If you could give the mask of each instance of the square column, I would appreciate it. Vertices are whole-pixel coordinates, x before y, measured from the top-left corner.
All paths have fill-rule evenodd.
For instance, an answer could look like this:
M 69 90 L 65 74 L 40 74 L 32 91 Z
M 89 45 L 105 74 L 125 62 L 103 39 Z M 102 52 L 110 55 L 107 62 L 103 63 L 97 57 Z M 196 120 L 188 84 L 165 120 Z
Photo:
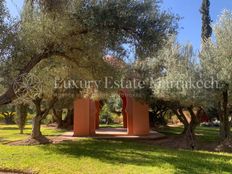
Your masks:
M 77 99 L 74 103 L 74 135 L 72 136 L 90 136 L 95 134 L 95 102 L 89 99 Z
M 149 111 L 148 113 L 149 108 L 148 105 L 145 104 L 135 100 L 134 98 L 128 97 L 127 98 L 127 105 L 126 109 L 128 116 L 128 121 L 127 126 L 128 124 L 128 135 L 133 135 L 137 136 L 148 135 L 150 131 L 149 122 Z
M 148 135 L 150 131 L 149 120 L 149 114 L 148 109 L 149 111 L 148 105 L 139 102 L 134 100 L 133 103 L 133 134 L 136 135 Z

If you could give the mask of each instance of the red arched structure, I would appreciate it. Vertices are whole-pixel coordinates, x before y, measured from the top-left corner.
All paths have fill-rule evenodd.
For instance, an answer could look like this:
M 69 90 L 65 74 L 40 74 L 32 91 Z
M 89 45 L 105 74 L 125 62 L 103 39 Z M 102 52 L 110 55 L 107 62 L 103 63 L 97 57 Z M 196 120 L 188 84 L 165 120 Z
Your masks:
M 99 116 L 101 109 L 102 105 L 101 105 L 100 101 L 95 101 L 96 112 L 95 113 L 95 128 L 98 129 L 99 127 Z
M 127 102 L 125 93 L 122 91 L 120 91 L 119 94 L 122 100 L 122 108 L 123 122 L 123 127 L 126 128 L 128 127 L 127 122 L 127 118 L 128 116 L 126 110 Z
M 129 96 L 126 90 L 123 90 L 119 92 L 119 93 L 122 99 L 123 103 L 122 111 L 123 117 L 124 128 L 127 128 L 127 133 L 122 135 L 135 135 L 137 136 L 148 135 L 150 130 L 149 127 L 149 120 L 148 107 L 146 104 L 138 102 L 133 98 Z M 90 99 L 77 99 L 74 103 L 74 136 L 93 136 L 96 134 L 95 131 L 99 126 L 99 115 L 101 107 L 100 102 L 98 101 L 94 101 Z

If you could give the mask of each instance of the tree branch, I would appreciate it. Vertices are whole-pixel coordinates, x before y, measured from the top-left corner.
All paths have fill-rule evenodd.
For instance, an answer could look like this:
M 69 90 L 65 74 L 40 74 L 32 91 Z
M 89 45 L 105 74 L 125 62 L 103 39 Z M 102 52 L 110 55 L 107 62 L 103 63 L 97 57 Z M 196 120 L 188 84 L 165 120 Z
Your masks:
M 18 79 L 21 75 L 26 74 L 28 74 L 41 60 L 46 59 L 54 55 L 54 52 L 45 52 L 43 53 L 34 55 L 31 59 L 19 73 L 16 77 L 15 79 Z M 13 88 L 13 82 L 8 88 L 6 92 L 0 96 L 0 105 L 3 105 L 11 103 L 13 99 L 15 99 L 16 96 L 14 91 Z
M 70 57 L 64 53 L 60 51 L 46 51 L 42 53 L 34 55 L 30 60 L 19 73 L 16 77 L 15 79 L 18 79 L 21 75 L 26 74 L 28 74 L 37 64 L 43 60 L 53 56 L 61 56 L 67 59 L 76 63 L 80 67 L 87 68 L 87 66 L 82 66 L 74 59 Z M 16 95 L 14 91 L 13 86 L 14 83 L 12 83 L 8 88 L 6 92 L 0 96 L 0 106 L 3 105 L 11 103 L 16 97 Z

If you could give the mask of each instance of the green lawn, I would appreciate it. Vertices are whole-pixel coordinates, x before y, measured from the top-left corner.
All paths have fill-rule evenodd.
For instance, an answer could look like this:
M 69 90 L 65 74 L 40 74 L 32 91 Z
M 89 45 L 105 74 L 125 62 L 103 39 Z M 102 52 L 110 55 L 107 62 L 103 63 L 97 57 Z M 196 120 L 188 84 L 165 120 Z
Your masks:
M 32 126 L 30 125 L 28 125 L 25 127 L 24 134 L 19 134 L 19 130 L 17 126 L 15 125 L 4 125 L 0 124 L 0 143 L 7 143 L 11 141 L 14 141 L 26 139 L 31 133 Z M 44 135 L 51 136 L 55 136 L 63 133 L 65 131 L 61 130 L 57 130 L 49 128 L 43 126 L 41 130 Z
M 0 168 L 6 168 L 28 170 L 36 171 L 42 173 L 60 174 L 69 173 L 76 174 L 80 173 L 87 174 L 102 174 L 100 173 L 109 174 L 129 174 L 172 173 L 200 173 L 231 173 L 232 165 L 232 154 L 214 153 L 199 151 L 172 150 L 154 146 L 127 141 L 100 140 L 88 139 L 80 139 L 74 142 L 67 142 L 62 144 L 21 147 L 13 147 L 4 145 L 0 145 Z
M 222 153 L 216 153 L 201 151 L 175 150 L 137 142 L 138 141 L 126 140 L 117 140 L 89 139 L 80 138 L 73 142 L 65 142 L 61 144 L 55 144 L 35 146 L 11 146 L 0 144 L 0 169 L 18 169 L 26 171 L 32 171 L 44 174 L 93 174 L 166 174 L 181 173 L 185 174 L 194 173 L 200 174 L 205 173 L 220 173 L 229 174 L 232 170 L 232 154 Z M 4 134 L 13 135 L 12 131 L 18 131 L 5 128 L 7 129 L 0 129 L 0 138 Z M 58 134 L 61 132 L 52 132 L 55 130 L 44 129 L 44 133 L 52 135 Z
M 200 142 L 214 142 L 218 141 L 219 137 L 219 128 L 215 127 L 206 127 L 198 126 L 196 129 L 196 133 L 197 137 Z M 159 132 L 163 133 L 167 135 L 173 135 L 173 136 L 177 135 L 181 133 L 183 129 L 183 127 L 164 127 L 159 130 Z

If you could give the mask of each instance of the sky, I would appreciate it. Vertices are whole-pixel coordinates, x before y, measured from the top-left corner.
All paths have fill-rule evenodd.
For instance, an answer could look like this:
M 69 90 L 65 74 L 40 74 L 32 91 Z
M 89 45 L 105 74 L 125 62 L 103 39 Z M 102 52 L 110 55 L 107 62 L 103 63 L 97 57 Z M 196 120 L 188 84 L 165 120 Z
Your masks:
M 200 49 L 201 35 L 201 15 L 199 11 L 201 4 L 202 0 L 163 0 L 163 3 L 161 4 L 161 8 L 165 10 L 171 11 L 173 13 L 178 14 L 178 15 L 183 18 L 179 21 L 179 33 L 177 38 L 180 43 L 182 44 L 191 43 L 196 51 Z M 224 9 L 227 9 L 232 10 L 232 0 L 211 0 L 211 5 L 210 14 L 213 21 L 213 22 L 217 22 L 218 17 Z M 23 0 L 6 0 L 7 6 L 9 10 L 11 15 L 15 17 L 19 17 L 23 4 Z
M 192 44 L 195 50 L 199 50 L 200 49 L 201 41 L 201 23 L 202 23 L 201 19 L 201 15 L 199 11 L 199 10 L 201 6 L 202 0 L 163 0 L 163 3 L 162 8 L 170 11 L 177 14 L 182 18 L 179 23 L 180 27 L 178 37 L 178 41 L 183 44 L 190 43 Z M 211 0 L 210 13 L 212 19 L 214 24 L 216 22 L 219 16 L 224 9 L 232 10 L 232 0 Z

